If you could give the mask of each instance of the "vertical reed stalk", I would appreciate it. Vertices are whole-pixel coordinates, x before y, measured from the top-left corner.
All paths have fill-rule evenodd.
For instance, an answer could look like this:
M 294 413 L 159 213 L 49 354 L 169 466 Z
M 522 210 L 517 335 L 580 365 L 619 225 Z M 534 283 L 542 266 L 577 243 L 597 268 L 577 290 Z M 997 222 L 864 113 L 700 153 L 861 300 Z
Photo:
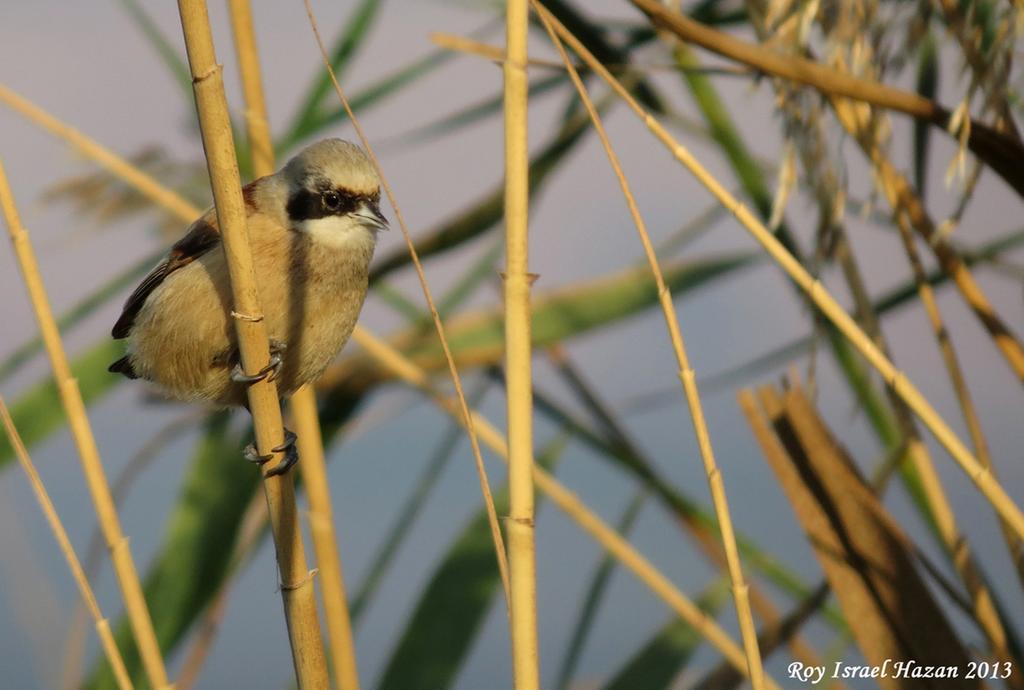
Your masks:
M 307 16 L 325 68 L 337 95 L 363 146 L 377 171 L 383 188 L 390 202 L 407 247 L 444 354 L 472 449 L 490 529 L 507 608 L 510 608 L 509 580 L 507 558 L 493 499 L 469 408 L 458 371 L 446 337 L 440 315 L 431 293 L 427 279 L 396 197 L 373 149 L 347 99 L 335 73 L 325 47 L 309 0 L 304 0 Z M 356 326 L 353 336 L 358 340 L 362 328 Z
M 927 400 L 902 372 L 898 370 L 827 291 L 755 216 L 703 167 L 695 157 L 634 99 L 627 89 L 559 22 L 547 12 L 547 17 L 563 40 L 627 103 L 653 134 L 671 153 L 743 226 L 797 285 L 804 291 L 815 305 L 859 351 L 915 413 L 956 461 L 993 507 L 1018 535 L 1024 537 L 1024 515 L 991 473 L 983 467 L 946 424 Z
M 744 579 L 723 480 L 715 459 L 696 382 L 696 375 L 689 361 L 669 289 L 666 285 L 650 238 L 625 174 L 622 170 L 599 115 L 572 61 L 551 25 L 545 10 L 533 3 L 553 43 L 557 49 L 591 119 L 624 195 L 657 286 L 659 299 L 678 366 L 678 372 L 691 414 L 694 429 L 720 529 L 751 683 L 754 690 L 761 690 L 764 686 L 763 671 L 756 630 L 751 611 L 748 586 Z
M 243 369 L 248 372 L 257 371 L 269 362 L 269 344 L 260 304 L 245 220 L 245 209 L 223 83 L 222 67 L 217 64 L 205 0 L 179 0 L 179 10 L 196 99 L 201 132 L 232 287 L 233 309 Z M 300 690 L 328 688 L 329 684 L 317 613 L 312 574 L 307 568 L 295 502 L 293 474 L 287 473 L 282 476 L 264 477 L 263 486 L 270 516 L 281 580 L 281 590 L 296 676 Z M 248 387 L 249 406 L 253 417 L 258 452 L 267 455 L 284 440 L 279 401 L 274 381 L 265 379 Z M 278 452 L 266 469 L 277 465 L 284 457 Z
M 160 689 L 168 687 L 168 679 L 151 619 L 127 539 L 123 533 L 78 385 L 72 374 L 42 280 L 35 254 L 26 229 L 22 226 L 3 167 L 0 162 L 0 204 L 49 357 L 62 403 L 65 409 L 100 526 L 109 551 L 135 641 L 151 686 Z
M 310 383 L 294 393 L 290 401 L 295 431 L 299 439 L 300 465 L 310 509 L 308 519 L 316 557 L 327 628 L 331 667 L 339 690 L 359 690 L 359 681 L 356 652 L 337 536 L 334 527 L 334 519 L 317 410 L 316 395 Z
M 547 472 L 531 461 L 533 479 L 538 489 L 550 498 L 554 504 L 630 571 L 677 614 L 703 635 L 729 662 L 742 675 L 747 676 L 749 672 L 744 652 L 714 620 L 705 614 L 662 573 L 611 527 L 590 511 L 582 501 Z M 354 334 L 353 339 L 394 375 L 423 392 L 460 424 L 465 425 L 465 420 L 457 403 L 442 394 L 433 386 L 425 372 L 391 345 L 365 331 Z M 508 439 L 480 413 L 471 410 L 471 419 L 482 442 L 507 463 L 511 461 Z M 769 690 L 778 690 L 779 686 L 768 676 L 764 676 L 765 687 Z
M 506 526 L 508 536 L 511 592 L 511 634 L 515 690 L 535 690 L 540 686 L 537 633 L 534 492 L 531 474 L 533 449 L 532 430 L 531 318 L 530 289 L 535 277 L 528 274 L 528 154 L 527 131 L 528 89 L 527 72 L 528 0 L 508 0 L 506 7 L 506 58 L 503 63 L 505 131 L 505 210 L 506 262 L 504 284 L 510 513 Z
M 113 637 L 108 620 L 102 615 L 92 589 L 53 504 L 15 426 L 4 400 L 0 396 L 0 416 L 12 447 L 25 473 L 76 582 L 85 605 L 93 619 L 104 653 L 110 664 L 119 688 L 123 690 L 131 690 L 133 686 L 122 657 Z
M 357 662 L 337 537 L 335 531 L 316 397 L 312 385 L 307 384 L 293 394 L 290 403 L 298 450 L 302 461 L 299 468 L 304 478 L 310 509 L 308 518 L 315 552 L 330 648 L 330 660 L 338 690 L 359 690 Z M 275 160 L 263 90 L 257 45 L 249 0 L 228 0 L 246 108 L 245 117 L 255 179 L 274 173 Z

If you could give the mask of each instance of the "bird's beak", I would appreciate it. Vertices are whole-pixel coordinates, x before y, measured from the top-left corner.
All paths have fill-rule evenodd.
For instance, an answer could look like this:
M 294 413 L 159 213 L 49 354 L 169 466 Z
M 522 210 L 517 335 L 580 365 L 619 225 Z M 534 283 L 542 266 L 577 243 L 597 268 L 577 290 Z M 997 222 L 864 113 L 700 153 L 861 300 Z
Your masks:
M 389 230 L 389 225 L 387 219 L 381 212 L 377 204 L 370 202 L 362 202 L 353 214 L 357 218 L 368 228 L 376 230 Z

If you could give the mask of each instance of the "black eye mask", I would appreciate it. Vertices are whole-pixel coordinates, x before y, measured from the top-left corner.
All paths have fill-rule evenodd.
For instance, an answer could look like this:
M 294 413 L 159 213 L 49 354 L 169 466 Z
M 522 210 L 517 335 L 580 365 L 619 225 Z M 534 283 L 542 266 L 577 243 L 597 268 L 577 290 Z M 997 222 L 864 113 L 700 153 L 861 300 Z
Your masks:
M 376 208 L 380 195 L 358 194 L 344 188 L 333 188 L 325 188 L 316 192 L 306 189 L 301 189 L 293 193 L 288 201 L 286 209 L 291 221 L 298 222 L 334 216 L 342 216 L 354 213 L 362 202 Z

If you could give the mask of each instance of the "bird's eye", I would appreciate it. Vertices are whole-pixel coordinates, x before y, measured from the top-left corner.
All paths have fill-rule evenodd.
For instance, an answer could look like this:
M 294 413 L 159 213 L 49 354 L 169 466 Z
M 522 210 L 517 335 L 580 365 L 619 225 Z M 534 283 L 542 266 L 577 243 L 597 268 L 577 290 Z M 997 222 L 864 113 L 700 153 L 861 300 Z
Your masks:
M 336 191 L 327 191 L 323 193 L 322 198 L 323 205 L 328 209 L 333 210 L 337 210 L 341 204 L 341 197 Z

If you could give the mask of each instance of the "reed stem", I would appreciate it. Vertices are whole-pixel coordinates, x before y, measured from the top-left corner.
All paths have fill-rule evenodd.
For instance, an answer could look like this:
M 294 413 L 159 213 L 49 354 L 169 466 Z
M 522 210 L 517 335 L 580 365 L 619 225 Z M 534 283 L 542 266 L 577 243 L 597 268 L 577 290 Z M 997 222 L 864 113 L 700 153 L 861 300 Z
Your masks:
M 151 686 L 160 689 L 168 687 L 168 680 L 159 646 L 134 562 L 129 549 L 127 537 L 123 533 L 96 443 L 77 382 L 72 373 L 49 302 L 28 233 L 21 223 L 3 167 L 0 162 L 0 204 L 53 370 L 58 390 L 78 452 L 99 524 L 110 553 L 132 632 Z
M 299 454 L 302 460 L 299 467 L 303 477 L 310 508 L 308 517 L 318 570 L 334 680 L 340 690 L 359 690 L 359 682 L 357 661 L 330 494 L 315 392 L 312 383 L 303 386 L 290 397 L 290 405 Z M 275 156 L 263 90 L 257 45 L 249 0 L 229 0 L 229 8 L 245 103 L 245 116 L 254 177 L 258 178 L 272 174 L 275 167 Z
M 258 296 L 256 280 L 247 234 L 244 204 L 222 76 L 222 67 L 217 64 L 205 0 L 179 0 L 178 4 L 195 94 L 200 127 L 231 284 L 235 324 L 243 368 L 247 372 L 258 371 L 269 362 L 269 343 Z M 281 579 L 281 591 L 296 677 L 300 690 L 328 688 L 329 684 L 317 612 L 312 573 L 307 568 L 295 501 L 293 474 L 286 473 L 280 476 L 264 476 L 263 485 L 271 522 Z M 284 438 L 279 400 L 274 382 L 269 377 L 248 387 L 249 407 L 252 413 L 258 452 L 276 456 L 264 466 L 269 470 L 283 460 L 283 453 L 271 454 L 271 449 L 280 445 Z
M 19 434 L 4 400 L 0 395 L 0 417 L 12 447 L 21 465 L 70 569 L 84 603 L 93 619 L 105 655 L 112 668 L 118 687 L 122 690 L 131 690 L 133 686 L 122 657 L 111 632 L 109 622 L 102 614 L 82 566 L 72 546 L 65 529 Z
M 312 31 L 324 65 L 336 93 L 363 146 L 377 171 L 383 188 L 390 202 L 408 250 L 440 343 L 465 422 L 464 426 L 470 441 L 490 529 L 507 609 L 510 609 L 510 590 L 507 557 L 490 487 L 462 383 L 446 336 L 444 327 L 416 249 L 396 197 L 373 149 L 347 99 L 335 73 L 325 47 L 309 0 L 304 1 Z M 361 330 L 357 325 L 353 337 L 358 336 Z
M 540 12 L 540 18 L 559 53 L 593 124 L 622 190 L 658 289 L 659 300 L 677 363 L 679 375 L 690 411 L 695 432 L 720 530 L 737 616 L 745 651 L 749 675 L 754 690 L 761 690 L 764 686 L 763 671 L 756 630 L 750 606 L 749 588 L 744 579 L 723 480 L 715 459 L 696 382 L 696 375 L 690 363 L 676 315 L 670 291 L 666 285 L 644 221 L 599 115 L 572 61 L 544 13 Z
M 503 276 L 504 286 L 510 510 L 507 522 L 511 593 L 511 635 L 515 690 L 536 690 L 539 686 L 539 668 L 537 635 L 534 490 L 531 474 L 533 458 L 530 287 L 536 277 L 528 274 L 528 241 L 529 165 L 527 139 L 528 81 L 526 72 L 528 25 L 528 0 L 509 0 L 506 5 L 506 59 L 503 63 L 505 132 L 505 204 L 506 266 Z

